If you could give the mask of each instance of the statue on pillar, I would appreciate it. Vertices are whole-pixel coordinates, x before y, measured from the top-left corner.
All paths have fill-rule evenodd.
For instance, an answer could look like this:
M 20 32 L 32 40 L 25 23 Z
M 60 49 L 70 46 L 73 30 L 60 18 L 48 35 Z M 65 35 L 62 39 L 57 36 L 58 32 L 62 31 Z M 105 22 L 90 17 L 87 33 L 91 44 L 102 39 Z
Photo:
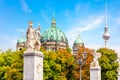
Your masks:
M 91 67 L 99 67 L 98 57 L 99 59 L 101 57 L 101 53 L 98 53 L 94 51 L 93 56 L 94 57 L 92 63 L 91 62 Z
M 30 20 L 29 25 L 26 36 L 27 42 L 26 40 L 26 45 L 27 51 L 31 51 L 29 50 L 33 51 L 34 49 L 33 40 L 34 42 L 34 31 L 36 31 L 32 28 L 33 22 L 31 21 Z
M 40 49 L 41 44 L 40 41 L 41 36 L 40 29 L 40 24 L 35 32 L 35 51 L 39 51 Z
M 119 75 L 120 71 L 120 59 L 119 57 L 116 61 L 118 62 L 118 69 L 117 70 Z
M 31 21 L 30 20 L 29 25 L 26 36 L 27 42 L 26 40 L 26 45 L 27 51 L 39 51 L 41 43 L 40 42 L 41 35 L 40 32 L 40 27 L 39 27 L 36 29 L 32 28 L 33 22 Z

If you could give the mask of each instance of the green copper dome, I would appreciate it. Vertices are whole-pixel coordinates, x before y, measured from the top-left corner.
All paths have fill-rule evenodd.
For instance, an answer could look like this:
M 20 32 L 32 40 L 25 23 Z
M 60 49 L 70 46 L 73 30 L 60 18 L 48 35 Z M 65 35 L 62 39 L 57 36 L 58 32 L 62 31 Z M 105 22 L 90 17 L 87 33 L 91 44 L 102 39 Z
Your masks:
M 43 36 L 42 42 L 43 40 L 44 42 L 47 41 L 57 41 L 55 42 L 61 41 L 67 43 L 68 43 L 68 41 L 65 35 L 61 30 L 56 27 L 56 21 L 54 17 L 52 20 L 51 27 L 43 33 L 42 37 Z
M 17 42 L 18 43 L 25 43 L 26 41 L 26 39 L 22 37 L 20 37 Z
M 81 38 L 80 39 L 80 35 L 78 35 L 78 37 L 74 42 L 74 44 L 84 44 Z

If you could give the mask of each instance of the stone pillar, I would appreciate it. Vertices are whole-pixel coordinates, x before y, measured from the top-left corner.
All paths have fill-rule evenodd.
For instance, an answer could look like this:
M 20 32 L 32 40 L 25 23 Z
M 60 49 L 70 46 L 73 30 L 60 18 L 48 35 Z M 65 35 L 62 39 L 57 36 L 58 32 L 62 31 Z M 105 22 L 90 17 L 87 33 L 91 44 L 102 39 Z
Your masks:
M 101 80 L 101 67 L 90 67 L 90 80 Z
M 118 72 L 118 80 L 120 80 L 120 68 L 119 66 L 117 70 Z
M 120 80 L 120 73 L 118 73 L 118 80 Z
M 23 80 L 43 80 L 43 58 L 44 56 L 42 52 L 29 51 L 25 51 L 24 54 L 24 69 L 23 67 L 24 71 L 23 75 L 24 73 L 23 78 L 24 76 Z

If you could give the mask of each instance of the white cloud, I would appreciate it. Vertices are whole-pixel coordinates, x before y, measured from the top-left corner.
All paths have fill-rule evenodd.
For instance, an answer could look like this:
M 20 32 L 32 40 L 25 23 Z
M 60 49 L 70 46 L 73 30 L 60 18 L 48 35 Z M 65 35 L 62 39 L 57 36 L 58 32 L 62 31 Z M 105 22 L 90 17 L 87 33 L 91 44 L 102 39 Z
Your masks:
M 68 37 L 70 47 L 72 47 L 74 41 L 77 37 L 77 33 L 78 34 L 81 32 L 87 31 L 95 29 L 101 25 L 103 21 L 104 17 L 103 16 L 99 16 L 99 17 L 90 23 L 89 23 L 84 27 L 80 27 L 81 24 L 79 23 L 82 21 L 77 21 L 80 22 L 75 24 L 77 25 L 73 24 L 72 27 L 72 28 L 66 31 L 67 39 Z M 88 22 L 89 22 L 89 21 L 88 20 Z
M 98 27 L 99 27 L 99 26 L 102 22 L 104 18 L 105 17 L 101 16 L 99 17 L 95 20 L 88 24 L 84 27 L 77 29 L 75 30 L 79 30 L 81 32 L 85 31 L 92 30 Z
M 98 27 L 99 27 L 99 24 L 100 26 L 103 21 L 104 17 L 103 16 L 99 16 L 99 17 L 90 23 L 89 23 L 84 27 L 80 27 L 81 23 L 80 22 L 82 21 L 77 21 L 80 23 L 76 23 L 76 25 L 73 24 L 72 29 L 71 29 L 66 32 L 70 33 L 68 32 L 72 33 L 71 32 L 73 33 L 76 32 L 77 33 L 87 31 L 92 30 Z M 88 22 L 89 22 L 89 21 L 88 20 Z
M 28 6 L 28 4 L 24 1 L 26 0 L 21 0 L 22 9 L 27 12 L 31 12 L 32 11 Z

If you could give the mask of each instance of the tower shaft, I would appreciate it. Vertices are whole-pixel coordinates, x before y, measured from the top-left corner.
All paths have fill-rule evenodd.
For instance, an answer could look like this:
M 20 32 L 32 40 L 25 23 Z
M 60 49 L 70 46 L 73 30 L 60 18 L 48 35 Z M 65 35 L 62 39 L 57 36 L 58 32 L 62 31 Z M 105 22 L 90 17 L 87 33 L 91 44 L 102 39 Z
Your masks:
M 104 29 L 103 38 L 105 42 L 105 48 L 109 47 L 108 46 L 108 41 L 110 37 L 110 35 L 108 31 L 108 22 L 107 18 L 108 20 L 107 11 L 107 0 L 106 0 L 105 11 L 105 15 L 106 13 L 105 18 L 105 25 Z
M 109 47 L 108 46 L 108 42 L 109 41 L 105 40 L 105 48 Z

